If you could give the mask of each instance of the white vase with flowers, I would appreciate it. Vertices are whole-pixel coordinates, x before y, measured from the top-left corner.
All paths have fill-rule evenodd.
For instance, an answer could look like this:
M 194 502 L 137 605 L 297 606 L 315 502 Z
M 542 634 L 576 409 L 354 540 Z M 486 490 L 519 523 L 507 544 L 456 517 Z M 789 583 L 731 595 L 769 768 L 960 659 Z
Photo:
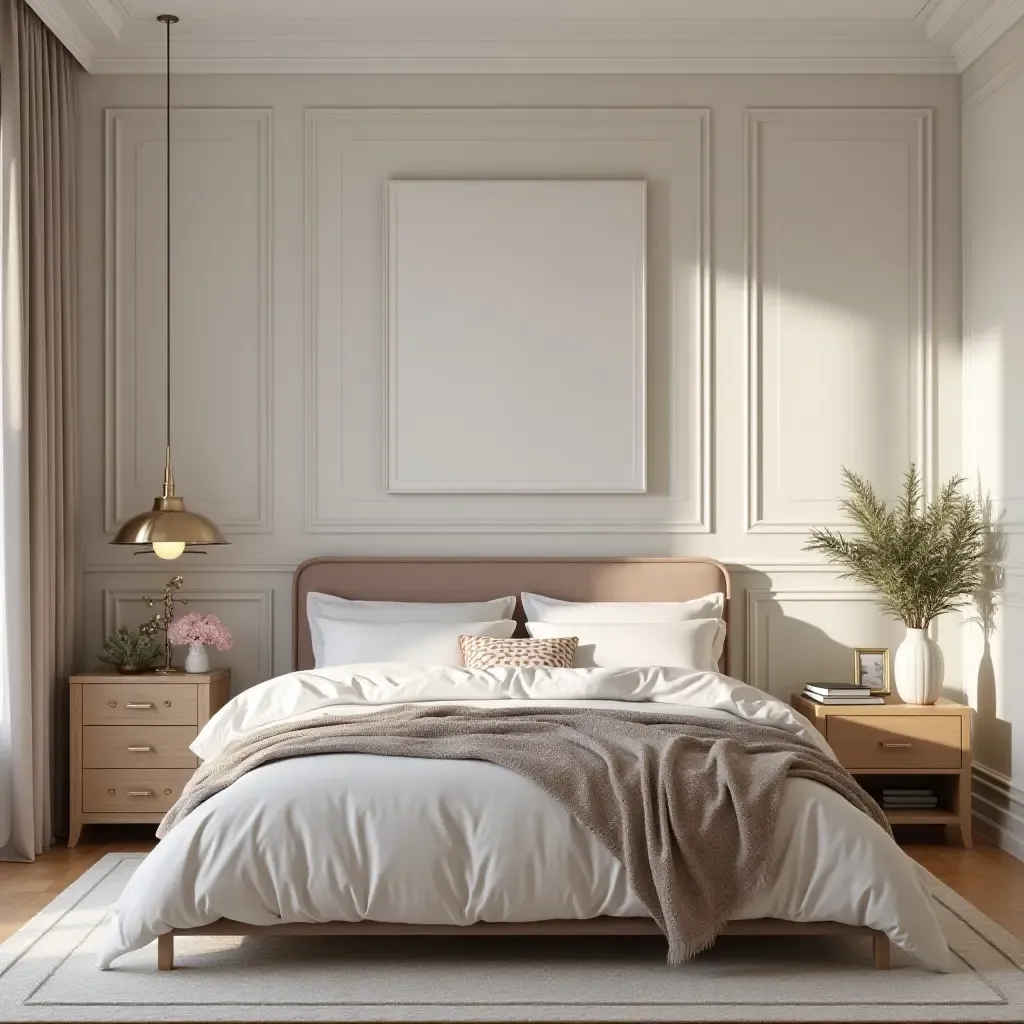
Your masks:
M 212 646 L 221 651 L 229 651 L 233 642 L 231 634 L 216 615 L 206 615 L 196 612 L 191 612 L 172 621 L 168 631 L 168 638 L 173 645 L 187 645 L 189 649 L 185 662 L 185 671 L 192 673 L 204 673 L 210 671 L 210 665 L 207 646 Z

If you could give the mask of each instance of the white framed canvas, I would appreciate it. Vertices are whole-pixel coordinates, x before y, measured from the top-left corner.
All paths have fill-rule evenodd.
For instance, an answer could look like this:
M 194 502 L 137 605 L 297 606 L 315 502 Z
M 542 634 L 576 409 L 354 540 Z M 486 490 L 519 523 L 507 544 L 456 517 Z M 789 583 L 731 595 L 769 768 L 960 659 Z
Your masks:
M 455 181 L 393 180 L 387 183 L 386 487 L 391 493 L 638 493 L 646 490 L 646 182 L 633 180 Z

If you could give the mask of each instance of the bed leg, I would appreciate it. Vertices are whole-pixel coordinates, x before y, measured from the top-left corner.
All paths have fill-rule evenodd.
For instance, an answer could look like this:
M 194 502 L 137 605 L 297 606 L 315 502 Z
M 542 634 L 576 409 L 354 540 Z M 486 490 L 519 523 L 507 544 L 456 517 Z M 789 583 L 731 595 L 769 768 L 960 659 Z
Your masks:
M 174 953 L 174 938 L 172 933 L 161 934 L 157 938 L 157 967 L 159 971 L 169 971 L 173 969 Z
M 873 948 L 873 962 L 875 970 L 889 970 L 891 965 L 890 958 L 890 941 L 887 935 L 881 932 L 875 932 L 872 938 Z

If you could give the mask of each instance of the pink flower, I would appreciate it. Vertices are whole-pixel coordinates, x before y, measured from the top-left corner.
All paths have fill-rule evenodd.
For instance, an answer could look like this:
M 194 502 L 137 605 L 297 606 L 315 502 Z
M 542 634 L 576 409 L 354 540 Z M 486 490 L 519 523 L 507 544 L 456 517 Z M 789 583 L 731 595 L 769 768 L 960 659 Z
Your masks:
M 197 612 L 191 612 L 173 620 L 168 630 L 168 638 L 173 645 L 189 645 L 194 644 L 211 645 L 220 651 L 230 650 L 233 641 L 230 633 L 221 621 L 216 615 L 203 615 Z

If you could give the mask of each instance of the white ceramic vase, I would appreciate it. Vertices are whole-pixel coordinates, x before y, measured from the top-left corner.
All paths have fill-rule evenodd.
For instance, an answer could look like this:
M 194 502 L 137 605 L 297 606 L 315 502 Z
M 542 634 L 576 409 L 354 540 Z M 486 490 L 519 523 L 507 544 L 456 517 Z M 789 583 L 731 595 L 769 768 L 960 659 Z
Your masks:
M 926 629 L 907 628 L 905 638 L 896 649 L 893 666 L 896 691 L 901 699 L 908 704 L 927 705 L 934 704 L 940 695 L 944 676 L 944 661 L 940 647 L 928 634 Z
M 210 667 L 209 658 L 205 645 L 197 643 L 189 644 L 189 649 L 185 661 L 185 671 L 191 673 L 204 673 L 208 672 Z

